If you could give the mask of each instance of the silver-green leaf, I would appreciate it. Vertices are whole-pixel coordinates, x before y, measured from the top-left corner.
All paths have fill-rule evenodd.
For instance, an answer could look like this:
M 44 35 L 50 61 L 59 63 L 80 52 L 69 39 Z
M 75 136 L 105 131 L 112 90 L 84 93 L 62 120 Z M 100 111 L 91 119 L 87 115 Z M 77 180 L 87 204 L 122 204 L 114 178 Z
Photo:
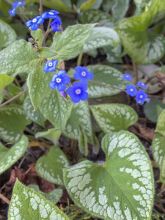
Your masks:
M 55 51 L 55 55 L 54 55 L 57 59 L 64 60 L 68 60 L 77 56 L 82 52 L 83 48 L 84 45 L 89 36 L 92 29 L 94 25 L 92 24 L 75 24 L 77 25 L 69 26 L 63 33 L 56 35 L 58 34 L 55 35 L 53 43 L 51 47 L 51 50 Z
M 15 219 L 24 220 L 30 220 L 28 219 L 35 220 L 69 220 L 69 218 L 56 206 L 51 202 L 48 200 L 41 194 L 37 192 L 29 187 L 27 187 L 22 184 L 17 180 L 14 187 L 12 195 L 12 197 L 9 208 L 8 216 L 8 220 L 17 220 Z
M 20 140 L 13 146 L 11 148 L 7 148 L 1 145 L 0 146 L 0 174 L 1 174 L 11 167 L 14 164 L 23 156 L 27 149 L 28 145 L 28 140 L 26 136 L 22 136 Z
M 160 180 L 165 183 L 165 136 L 160 135 L 162 134 L 157 133 L 154 138 L 154 139 L 152 143 L 152 149 L 154 158 L 158 165 L 160 169 Z
M 113 131 L 125 130 L 132 125 L 137 122 L 138 117 L 135 111 L 130 107 L 126 105 L 122 104 L 102 104 L 98 105 L 92 105 L 91 108 L 93 114 L 98 124 L 102 130 L 106 133 Z
M 151 215 L 153 203 L 154 191 L 153 176 L 151 164 L 147 154 L 143 146 L 135 135 L 126 131 L 121 131 L 116 133 L 111 133 L 111 135 L 106 135 L 102 143 L 102 147 L 106 155 L 106 159 L 105 163 L 96 163 L 86 160 L 64 170 L 64 179 L 67 190 L 76 205 L 92 215 L 107 220 L 127 219 L 132 220 L 134 219 L 143 220 L 151 219 Z
M 16 40 L 16 34 L 14 30 L 6 23 L 4 21 L 0 20 L 0 49 L 2 49 L 6 47 L 12 43 Z
M 123 88 L 124 90 L 124 84 L 122 79 L 122 75 L 120 71 L 116 69 L 106 65 L 92 65 L 88 66 L 89 70 L 94 73 L 94 78 L 91 82 L 90 80 L 88 90 L 90 98 L 97 98 L 105 96 L 109 96 L 114 95 L 120 93 Z
M 36 164 L 36 170 L 39 175 L 43 178 L 52 183 L 60 185 L 63 185 L 63 168 L 67 167 L 68 165 L 68 161 L 65 155 L 60 148 L 56 147 L 52 147 L 49 151 L 48 154 L 45 155 L 40 158 L 39 159 Z

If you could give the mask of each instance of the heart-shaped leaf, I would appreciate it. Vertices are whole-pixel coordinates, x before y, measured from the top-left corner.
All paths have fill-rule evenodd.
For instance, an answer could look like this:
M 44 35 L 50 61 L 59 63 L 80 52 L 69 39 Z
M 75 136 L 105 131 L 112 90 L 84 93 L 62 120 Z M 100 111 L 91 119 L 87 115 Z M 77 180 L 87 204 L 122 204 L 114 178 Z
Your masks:
M 9 142 L 13 142 L 11 143 L 18 141 L 18 140 L 22 135 L 23 131 L 25 127 L 29 122 L 25 117 L 23 109 L 19 106 L 9 106 L 11 107 L 6 107 L 0 108 L 0 138 L 1 138 L 5 141 Z
M 30 95 L 31 101 L 35 109 L 40 111 L 43 116 L 47 119 L 54 125 L 55 129 L 63 130 L 70 115 L 72 107 L 72 104 L 70 100 L 67 100 L 59 94 L 59 92 L 50 89 L 49 84 L 52 78 L 53 74 L 45 74 L 42 70 L 40 66 L 39 66 L 30 73 L 28 77 L 28 81 L 29 95 Z M 36 65 L 41 65 L 37 63 L 36 63 Z
M 114 29 L 107 27 L 94 27 L 91 31 L 89 38 L 85 42 L 83 51 L 86 52 L 102 47 L 106 46 L 117 47 L 119 45 L 120 41 L 119 37 L 117 33 Z
M 75 57 L 80 53 L 81 53 L 86 40 L 87 40 L 94 25 L 92 24 L 76 24 L 78 25 L 73 25 L 68 27 L 62 34 L 55 35 L 53 43 L 51 47 L 51 50 L 55 51 L 55 57 L 61 60 L 67 60 Z
M 102 143 L 102 147 L 106 155 L 106 159 L 105 163 L 96 163 L 86 160 L 64 170 L 64 181 L 68 192 L 75 203 L 80 207 L 91 214 L 102 219 L 110 220 L 115 219 L 134 219 L 145 220 L 151 218 L 151 214 L 153 202 L 153 193 L 154 189 L 152 168 L 147 154 L 143 146 L 136 136 L 126 131 L 121 131 L 117 133 L 112 133 L 104 138 Z
M 155 161 L 156 161 L 159 166 L 160 170 L 160 180 L 165 183 L 165 136 L 161 136 L 163 135 L 157 133 L 154 138 L 152 145 L 152 149 Z
M 7 47 L 7 46 L 16 40 L 16 34 L 14 30 L 6 23 L 4 21 L 0 20 L 0 49 Z
M 14 187 L 10 204 L 8 216 L 8 220 L 17 220 L 15 219 L 27 220 L 31 219 L 32 220 L 69 220 L 69 218 L 56 206 L 51 202 L 48 200 L 41 194 L 37 192 L 29 187 L 27 187 L 22 184 L 17 180 Z
M 118 29 L 118 32 L 121 38 L 125 50 L 131 57 L 136 63 L 144 64 L 156 62 L 158 60 L 165 54 L 165 40 L 164 36 L 160 33 L 157 33 L 156 28 L 155 30 L 155 25 L 165 17 L 165 1 L 159 0 L 154 0 L 156 1 L 151 1 L 150 5 L 145 12 L 138 16 L 134 16 L 120 21 Z
M 138 117 L 135 111 L 130 107 L 126 105 L 122 104 L 102 104 L 100 105 L 92 105 L 91 108 L 93 114 L 98 124 L 102 130 L 106 133 L 110 132 L 111 131 L 118 131 L 123 129 L 124 130 L 128 129 L 128 127 L 132 125 L 137 121 Z
M 89 89 L 88 87 L 89 96 L 92 98 L 97 98 L 105 96 L 109 96 L 114 95 L 120 93 L 123 88 L 124 90 L 124 83 L 122 79 L 122 75 L 121 72 L 116 69 L 106 65 L 90 65 L 92 66 L 88 66 L 89 70 L 94 73 L 94 79 L 90 82 L 89 83 Z
M 27 140 L 26 136 L 22 136 L 20 140 L 13 146 L 11 148 L 7 148 L 1 145 L 0 146 L 0 174 L 4 172 L 8 169 L 14 164 L 23 156 L 27 149 L 28 145 L 28 138 Z
M 6 48 L 0 52 L 0 72 L 5 74 L 9 74 L 28 73 L 32 68 L 31 61 L 37 57 L 36 53 L 33 50 L 31 44 L 27 42 L 24 40 L 20 40 L 16 41 Z
M 36 170 L 39 175 L 43 178 L 52 183 L 58 184 L 59 185 L 63 185 L 63 168 L 67 167 L 68 165 L 68 161 L 66 157 L 60 148 L 56 147 L 52 147 L 49 151 L 48 154 L 45 155 L 40 158 L 39 159 L 36 164 Z

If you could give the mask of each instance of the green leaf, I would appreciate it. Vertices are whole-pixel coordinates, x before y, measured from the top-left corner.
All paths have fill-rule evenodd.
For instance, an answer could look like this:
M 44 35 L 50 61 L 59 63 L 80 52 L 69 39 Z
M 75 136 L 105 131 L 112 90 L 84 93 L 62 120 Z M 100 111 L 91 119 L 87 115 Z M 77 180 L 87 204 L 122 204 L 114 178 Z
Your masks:
M 63 130 L 70 115 L 72 107 L 72 105 L 71 101 L 66 99 L 59 94 L 60 93 L 55 90 L 51 90 L 49 86 L 49 84 L 51 80 L 53 75 L 52 73 L 48 74 L 44 73 L 40 66 L 33 71 L 29 74 L 28 78 L 28 82 L 27 82 L 29 90 L 29 94 L 31 99 L 31 101 L 35 109 L 40 111 L 43 116 L 47 119 L 54 125 L 55 129 Z
M 107 46 L 117 47 L 119 45 L 120 41 L 119 37 L 116 31 L 111 28 L 107 27 L 94 27 L 91 32 L 89 37 L 86 41 L 84 45 L 84 49 L 83 50 L 84 52 L 88 52 L 88 51 L 102 47 Z
M 22 184 L 17 180 L 14 187 L 12 195 L 12 198 L 10 203 L 8 216 L 8 220 L 14 220 L 19 219 L 30 220 L 28 219 L 35 220 L 33 219 L 40 220 L 69 220 L 69 218 L 56 206 L 51 202 L 48 200 L 41 194 L 35 191 L 35 190 L 25 186 Z
M 17 40 L 19 41 L 16 41 L 6 48 L 0 52 L 0 72 L 5 74 L 16 74 L 14 75 L 21 73 L 30 73 L 28 72 L 32 69 L 31 62 L 32 60 L 36 58 L 36 54 L 33 50 L 30 43 L 25 42 L 27 41 L 21 40 Z
M 62 196 L 63 192 L 63 190 L 59 188 L 57 188 L 53 190 L 48 193 L 43 193 L 45 192 L 40 191 L 39 186 L 34 184 L 31 184 L 27 186 L 30 187 L 34 189 L 45 196 L 45 198 L 46 198 L 51 201 L 55 203 L 56 204 L 57 204 Z
M 143 220 L 150 219 L 152 210 L 154 189 L 152 168 L 147 154 L 143 146 L 135 135 L 125 131 L 121 131 L 117 133 L 111 133 L 111 135 L 106 135 L 102 143 L 102 147 L 106 155 L 106 159 L 105 163 L 96 163 L 86 160 L 71 167 L 64 169 L 64 181 L 68 192 L 75 204 L 92 215 L 106 220 L 119 219 L 136 219 Z
M 43 116 L 39 111 L 35 110 L 33 106 L 29 97 L 28 95 L 25 99 L 23 104 L 24 112 L 27 117 L 27 118 L 36 123 L 42 126 L 44 125 L 44 122 L 45 120 Z
M 152 0 L 134 0 L 136 7 L 136 11 L 135 12 L 136 14 L 140 14 L 147 6 L 148 5 L 150 4 Z
M 24 155 L 27 149 L 28 145 L 28 138 L 27 140 L 26 136 L 22 136 L 20 140 L 13 146 L 11 148 L 7 148 L 0 145 L 0 174 L 1 174 L 11 167 L 14 164 Z
M 60 60 L 68 60 L 77 56 L 82 52 L 83 48 L 84 45 L 89 36 L 94 24 L 77 24 L 68 27 L 61 33 L 57 35 L 58 34 L 55 35 L 51 49 L 52 50 L 56 52 L 56 58 Z
M 51 0 L 44 0 L 43 3 L 45 7 L 46 5 L 46 7 L 58 10 L 62 12 L 67 12 L 71 11 L 71 1 L 69 0 L 55 0 L 57 1 Z M 38 3 L 38 0 L 27 0 L 28 3 L 34 2 Z
M 80 5 L 80 10 L 82 11 L 91 9 L 92 7 L 96 2 L 96 0 L 88 0 L 84 2 Z
M 156 132 L 157 132 L 165 137 L 165 108 L 160 114 L 158 120 L 156 128 Z
M 120 93 L 123 88 L 124 90 L 124 83 L 122 79 L 122 75 L 120 71 L 118 71 L 118 70 L 106 65 L 90 65 L 92 66 L 88 66 L 89 70 L 94 73 L 94 80 L 93 80 L 90 82 L 89 83 L 88 91 L 91 98 L 97 98 L 105 96 L 111 96 Z
M 161 136 L 163 135 L 157 133 L 154 138 L 154 139 L 152 143 L 152 147 L 153 155 L 155 160 L 159 166 L 160 170 L 160 180 L 165 183 L 165 143 L 164 145 L 165 141 L 165 136 Z
M 144 112 L 148 119 L 153 122 L 156 123 L 159 115 L 163 109 L 164 107 L 165 109 L 165 104 L 163 104 L 160 100 L 156 99 L 151 99 L 150 102 L 145 104 L 144 107 Z
M 60 185 L 63 185 L 63 168 L 68 166 L 68 161 L 65 155 L 60 148 L 57 147 L 53 147 L 49 150 L 48 154 L 45 155 L 40 158 L 39 159 L 36 164 L 36 170 L 39 175 L 43 178 L 52 183 Z
M 9 76 L 6 74 L 0 74 L 0 90 L 4 89 L 5 87 L 11 83 L 12 83 L 12 82 L 14 78 L 10 76 Z
M 121 20 L 118 27 L 118 32 L 122 41 L 125 50 L 131 57 L 134 61 L 134 62 L 142 64 L 152 63 L 158 61 L 165 53 L 165 39 L 161 32 L 157 32 L 155 28 L 157 26 L 155 26 L 159 21 L 165 17 L 165 2 L 161 0 L 154 0 L 156 1 L 152 1 L 152 3 L 145 12 L 138 16 L 133 16 L 133 17 Z
M 125 130 L 132 125 L 137 122 L 138 117 L 135 111 L 130 107 L 126 105 L 122 104 L 103 104 L 99 105 L 92 105 L 91 108 L 93 114 L 98 124 L 102 130 L 106 133 L 113 131 Z
M 72 139 L 74 139 L 78 140 L 80 136 L 81 132 L 82 132 L 88 137 L 88 141 L 91 142 L 92 142 L 92 137 L 93 135 L 92 130 L 91 119 L 89 110 L 88 103 L 84 102 L 80 102 L 79 104 L 73 106 L 73 108 L 70 116 L 67 122 L 64 132 L 65 135 Z
M 55 145 L 56 144 L 61 135 L 61 131 L 57 129 L 52 128 L 50 129 L 46 130 L 48 131 L 44 131 L 36 133 L 35 137 L 38 138 L 42 137 L 52 141 Z
M 14 30 L 6 23 L 4 21 L 0 20 L 0 50 L 6 47 L 16 40 L 16 34 Z
M 125 15 L 129 7 L 130 0 L 124 0 L 126 1 L 120 0 L 113 0 L 112 11 L 113 19 L 114 17 L 117 21 L 118 20 L 122 19 Z
M 25 117 L 24 113 L 21 107 L 19 106 L 9 106 L 11 107 L 6 107 L 0 108 L 0 138 L 1 138 L 5 141 L 9 142 L 13 142 L 11 143 L 18 141 L 22 134 L 25 127 L 29 122 L 28 121 Z

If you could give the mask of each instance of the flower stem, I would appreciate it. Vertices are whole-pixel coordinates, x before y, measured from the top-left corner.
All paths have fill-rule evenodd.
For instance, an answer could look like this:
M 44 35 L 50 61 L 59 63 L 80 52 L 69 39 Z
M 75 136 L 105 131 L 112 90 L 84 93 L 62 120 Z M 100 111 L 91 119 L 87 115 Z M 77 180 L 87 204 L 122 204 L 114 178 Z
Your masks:
M 77 66 L 80 66 L 82 61 L 83 55 L 83 53 L 80 53 L 77 60 Z
M 26 92 L 24 91 L 23 91 L 19 93 L 15 96 L 5 102 L 0 105 L 0 107 L 2 107 L 12 102 L 13 101 L 18 98 Z

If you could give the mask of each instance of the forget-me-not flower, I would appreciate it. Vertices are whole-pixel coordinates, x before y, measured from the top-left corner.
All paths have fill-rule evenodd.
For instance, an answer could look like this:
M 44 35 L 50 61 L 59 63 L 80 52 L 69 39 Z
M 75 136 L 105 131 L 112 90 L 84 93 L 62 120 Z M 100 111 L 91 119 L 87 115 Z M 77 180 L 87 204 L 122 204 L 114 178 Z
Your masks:
M 55 74 L 52 79 L 50 83 L 50 88 L 52 89 L 56 89 L 61 92 L 65 90 L 68 83 L 69 85 L 70 81 L 70 77 L 67 75 L 66 71 L 62 70 L 57 73 L 59 74 Z
M 94 76 L 93 73 L 90 72 L 86 67 L 78 66 L 75 68 L 74 77 L 76 80 L 93 80 Z
M 137 90 L 135 85 L 131 84 L 132 85 L 127 85 L 126 88 L 126 93 L 132 97 L 135 97 L 137 93 Z
M 51 60 L 48 60 L 45 64 L 43 69 L 45 73 L 46 71 L 46 73 L 49 72 L 54 72 L 56 69 L 57 63 L 58 65 L 58 60 L 53 60 L 55 59 Z

